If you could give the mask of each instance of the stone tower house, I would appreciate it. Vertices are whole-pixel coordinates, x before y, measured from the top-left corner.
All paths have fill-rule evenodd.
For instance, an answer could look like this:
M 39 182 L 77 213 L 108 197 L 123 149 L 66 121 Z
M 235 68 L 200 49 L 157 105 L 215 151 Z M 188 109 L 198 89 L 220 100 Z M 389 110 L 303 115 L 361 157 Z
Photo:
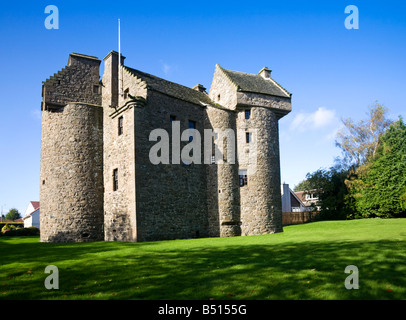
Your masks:
M 227 70 L 217 64 L 209 94 L 202 85 L 189 88 L 125 66 L 125 58 L 121 55 L 121 77 L 118 71 L 119 62 L 118 52 L 112 51 L 104 59 L 104 73 L 101 80 L 99 74 L 100 60 L 95 57 L 73 53 L 69 56 L 68 65 L 43 83 L 41 162 L 41 241 L 48 242 L 79 241 L 145 241 L 182 238 L 232 236 L 274 233 L 282 230 L 278 120 L 291 111 L 291 94 L 272 79 L 270 69 L 264 68 L 256 75 Z M 151 155 L 159 140 L 151 137 L 155 129 L 165 130 L 169 137 L 169 162 L 153 163 Z M 201 145 L 191 153 L 201 154 L 202 162 L 186 161 L 172 150 L 185 150 L 199 141 L 201 136 Z M 212 154 L 205 150 L 206 145 L 212 145 Z M 217 149 L 222 158 L 220 162 L 215 156 Z M 220 134 L 228 131 L 227 140 Z M 201 134 L 190 136 L 190 131 Z M 160 149 L 161 156 L 168 150 Z

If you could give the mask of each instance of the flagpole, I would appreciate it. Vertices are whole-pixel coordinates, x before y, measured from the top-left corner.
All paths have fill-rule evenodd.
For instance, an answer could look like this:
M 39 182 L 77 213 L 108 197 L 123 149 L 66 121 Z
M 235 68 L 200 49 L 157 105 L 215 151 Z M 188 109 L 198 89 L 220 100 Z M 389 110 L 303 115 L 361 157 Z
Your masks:
M 120 19 L 118 19 L 118 48 L 119 52 L 118 59 L 118 77 L 119 75 L 118 84 L 118 93 L 120 97 L 122 93 L 121 86 L 121 53 L 121 49 L 120 44 L 121 46 L 120 39 Z

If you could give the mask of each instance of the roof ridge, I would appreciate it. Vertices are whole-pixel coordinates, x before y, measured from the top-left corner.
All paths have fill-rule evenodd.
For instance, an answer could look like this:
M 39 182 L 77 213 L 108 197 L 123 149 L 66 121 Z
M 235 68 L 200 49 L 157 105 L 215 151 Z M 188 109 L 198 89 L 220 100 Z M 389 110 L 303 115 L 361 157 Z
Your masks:
M 169 96 L 201 106 L 209 105 L 213 105 L 216 103 L 212 100 L 211 100 L 208 94 L 175 82 L 167 80 L 157 76 L 126 66 L 123 66 L 129 73 L 137 79 L 139 79 L 145 83 L 149 89 L 156 91 Z
M 133 68 L 131 68 L 127 66 L 122 66 L 128 69 L 131 69 L 128 71 L 132 72 L 130 70 L 141 73 L 159 80 L 165 81 L 175 85 L 180 86 L 187 89 L 191 90 L 195 92 L 200 92 L 189 87 L 172 81 L 156 76 L 143 71 L 138 70 Z M 134 76 L 136 77 L 137 76 L 133 74 L 133 76 Z M 144 80 L 143 80 L 144 82 L 146 81 Z
M 241 87 L 241 85 L 237 83 L 238 78 L 242 76 L 243 77 L 247 76 L 251 77 L 252 81 L 254 81 L 254 79 L 262 81 L 271 81 L 274 86 L 279 89 L 282 93 L 282 95 L 278 94 L 275 95 L 282 96 L 282 97 L 286 95 L 286 96 L 290 97 L 293 95 L 283 87 L 276 81 L 271 77 L 270 77 L 266 79 L 261 76 L 262 75 L 250 73 L 232 70 L 226 69 L 217 64 L 218 67 L 229 80 L 230 82 L 236 86 L 238 91 L 243 91 L 248 92 L 251 90 L 245 90 L 248 88 Z M 233 79 L 232 77 L 237 78 L 237 79 Z M 255 92 L 257 91 L 252 91 Z

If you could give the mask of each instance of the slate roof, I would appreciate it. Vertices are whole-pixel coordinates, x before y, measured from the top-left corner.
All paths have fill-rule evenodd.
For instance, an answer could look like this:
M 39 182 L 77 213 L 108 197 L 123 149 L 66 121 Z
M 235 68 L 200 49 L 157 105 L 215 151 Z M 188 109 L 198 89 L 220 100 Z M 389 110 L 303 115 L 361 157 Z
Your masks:
M 233 83 L 237 86 L 238 91 L 258 93 L 275 96 L 286 97 L 290 98 L 291 94 L 281 86 L 277 82 L 271 78 L 265 79 L 260 75 L 251 74 L 229 70 L 225 69 L 218 65 L 217 65 L 229 79 Z
M 174 97 L 178 99 L 196 104 L 201 106 L 208 105 L 220 107 L 212 101 L 206 93 L 163 79 L 141 71 L 124 66 L 123 68 L 132 74 L 146 83 L 148 88 L 155 91 Z

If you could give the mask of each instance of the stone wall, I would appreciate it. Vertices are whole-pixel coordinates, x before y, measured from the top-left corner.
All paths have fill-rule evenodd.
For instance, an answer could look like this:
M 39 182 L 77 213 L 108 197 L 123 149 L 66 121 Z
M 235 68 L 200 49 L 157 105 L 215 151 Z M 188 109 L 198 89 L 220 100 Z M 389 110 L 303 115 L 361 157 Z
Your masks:
M 103 174 L 102 167 L 103 143 L 102 136 L 103 128 L 102 107 L 80 103 L 70 103 L 57 110 L 43 111 L 42 118 L 41 149 L 41 184 L 40 191 L 41 213 L 41 242 L 74 242 L 103 240 Z
M 204 109 L 200 106 L 165 95 L 159 92 L 148 90 L 148 101 L 145 107 L 136 109 L 135 118 L 136 147 L 135 151 L 136 163 L 136 201 L 138 241 L 201 237 L 208 236 L 207 206 L 206 201 L 206 172 L 204 164 L 173 164 L 172 155 L 170 159 L 170 164 L 152 164 L 149 158 L 149 153 L 152 147 L 158 141 L 149 141 L 149 135 L 153 129 L 165 129 L 171 138 L 170 151 L 172 150 L 172 139 L 180 139 L 172 130 L 172 124 L 169 116 L 175 116 L 180 125 L 180 133 L 189 128 L 189 120 L 195 121 L 197 129 L 203 138 L 204 120 Z M 189 144 L 189 141 L 181 141 L 181 151 L 185 145 Z
M 245 92 L 237 92 L 237 102 L 239 107 L 245 107 L 243 106 L 253 107 L 257 107 L 255 106 L 262 107 L 271 108 L 274 113 L 277 117 L 279 119 L 291 111 L 291 102 L 290 98 L 279 97 L 266 95 L 257 93 Z
M 225 74 L 223 73 L 217 64 L 215 70 L 209 93 L 209 97 L 215 102 L 228 109 L 235 110 L 237 103 L 237 87 L 231 83 Z
M 137 111 L 135 107 L 123 108 L 127 99 L 118 95 L 118 53 L 112 52 L 105 57 L 105 69 L 102 81 L 103 87 L 104 129 L 104 208 L 105 240 L 110 241 L 137 241 L 136 201 L 135 140 L 135 115 Z M 146 92 L 144 86 L 138 85 L 135 78 L 127 72 L 123 72 L 123 83 L 122 87 L 132 95 L 143 95 L 146 99 Z M 113 190 L 113 170 L 117 169 L 118 177 L 118 186 L 117 190 Z M 119 134 L 118 130 L 120 118 L 122 118 L 122 134 Z
M 43 85 L 43 109 L 48 107 L 59 107 L 71 102 L 81 102 L 90 104 L 101 105 L 101 90 L 99 80 L 99 70 L 100 60 L 94 57 L 77 54 L 74 53 L 69 55 L 68 65 L 64 68 L 45 81 Z

